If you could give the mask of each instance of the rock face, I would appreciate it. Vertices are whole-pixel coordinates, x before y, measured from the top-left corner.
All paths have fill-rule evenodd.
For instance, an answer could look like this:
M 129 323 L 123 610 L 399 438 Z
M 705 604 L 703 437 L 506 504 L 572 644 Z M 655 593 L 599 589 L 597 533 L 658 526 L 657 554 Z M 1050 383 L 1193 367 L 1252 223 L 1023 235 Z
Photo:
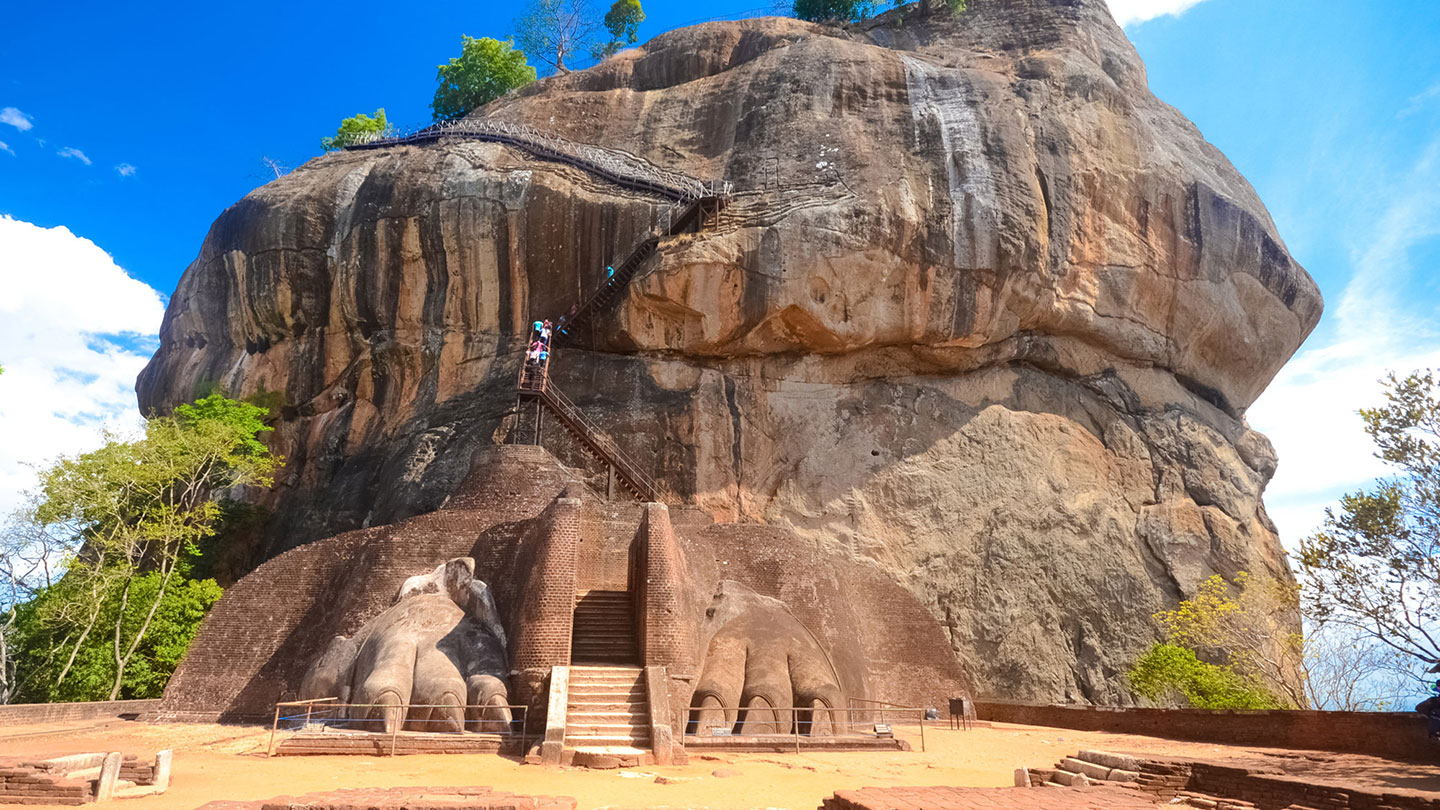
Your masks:
M 1156 634 L 1151 618 L 1213 573 L 1291 575 L 1260 497 L 1277 464 L 1269 442 L 1246 427 L 1243 413 L 1315 325 L 1323 305 L 1313 281 L 1289 256 L 1254 190 L 1191 124 L 1148 92 L 1143 64 L 1099 0 L 975 0 L 958 18 L 884 17 L 868 27 L 840 29 L 772 18 L 678 29 L 586 71 L 546 80 L 476 112 L 485 118 L 526 123 L 575 141 L 625 150 L 663 167 L 734 181 L 741 191 L 710 232 L 667 240 L 618 305 L 558 352 L 551 368 L 560 387 L 650 469 L 671 494 L 724 520 L 764 522 L 800 536 L 825 553 L 876 563 L 929 607 L 983 696 L 1128 703 L 1121 673 Z M 666 203 L 495 143 L 446 142 L 326 155 L 253 192 L 220 216 L 170 302 L 158 352 L 137 383 L 142 408 L 168 409 L 210 380 L 236 395 L 284 392 L 276 446 L 288 459 L 284 481 L 254 498 L 275 511 L 258 560 L 341 530 L 393 521 L 440 506 L 468 470 L 474 449 L 511 435 L 514 382 L 530 317 L 563 314 L 662 212 Z

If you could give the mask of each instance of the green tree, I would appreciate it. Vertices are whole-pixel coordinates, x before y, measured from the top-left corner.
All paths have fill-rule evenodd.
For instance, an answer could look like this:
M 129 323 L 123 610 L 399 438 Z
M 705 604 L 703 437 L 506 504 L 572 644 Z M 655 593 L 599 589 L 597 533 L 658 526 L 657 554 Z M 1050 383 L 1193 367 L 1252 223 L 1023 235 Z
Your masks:
M 53 538 L 68 550 L 64 573 L 23 606 L 27 620 L 17 616 L 13 626 L 25 626 L 27 654 L 16 666 L 47 673 L 45 679 L 55 694 L 95 693 L 96 649 L 105 649 L 108 697 L 114 700 L 136 676 L 132 665 L 155 671 L 145 650 L 169 649 L 151 634 L 180 591 L 193 592 L 187 572 L 203 541 L 215 533 L 222 511 L 220 496 L 243 486 L 267 486 L 278 461 L 258 438 L 271 429 L 264 424 L 265 409 L 228 399 L 217 393 L 176 409 L 173 415 L 148 419 L 142 436 L 128 440 L 109 434 L 99 449 L 73 457 L 63 457 L 41 474 L 37 490 L 10 530 L 6 546 L 33 545 L 35 537 Z M 81 678 L 81 685 L 65 685 L 73 678 Z
M 1251 683 L 1228 666 L 1222 666 L 1201 661 L 1194 650 L 1176 644 L 1162 643 L 1155 645 L 1138 660 L 1128 674 L 1130 682 L 1138 694 L 1158 702 L 1169 702 L 1181 697 L 1189 707 L 1205 709 L 1275 709 L 1283 707 L 1273 695 Z
M 376 110 L 373 118 L 362 113 L 343 120 L 335 136 L 321 139 L 322 148 L 328 151 L 338 150 L 353 145 L 367 142 L 382 137 L 390 131 L 384 108 Z
M 119 592 L 108 594 L 99 610 L 101 626 L 122 624 L 127 635 L 137 634 L 148 619 L 149 625 L 129 666 L 124 671 L 118 693 L 113 690 L 116 668 L 110 637 L 92 636 L 78 650 L 65 679 L 58 678 L 56 649 L 65 647 L 64 626 L 46 619 L 74 595 L 67 593 L 68 580 L 41 592 L 34 601 L 21 606 L 17 626 L 18 671 L 24 674 L 15 693 L 20 701 L 41 702 L 103 700 L 116 693 L 121 700 L 159 697 L 211 606 L 218 600 L 222 592 L 213 579 L 194 579 L 178 574 L 167 585 L 158 571 L 137 576 L 123 617 Z M 149 605 L 159 602 L 152 617 Z
M 1275 707 L 1303 707 L 1309 704 L 1305 691 L 1303 644 L 1300 634 L 1288 631 L 1287 625 L 1299 618 L 1297 587 L 1271 579 L 1256 581 L 1242 571 L 1232 584 L 1216 574 L 1201 584 L 1192 598 L 1180 602 L 1175 609 L 1154 614 L 1167 638 L 1141 658 L 1130 678 L 1139 693 L 1153 698 L 1158 692 L 1183 695 L 1194 706 L 1203 707 L 1193 701 L 1194 694 L 1213 704 L 1219 694 L 1244 703 L 1264 702 Z M 1195 665 L 1169 648 L 1188 651 Z M 1226 708 L 1254 708 L 1237 705 Z
M 1340 499 L 1339 510 L 1327 509 L 1322 529 L 1301 542 L 1299 558 L 1307 612 L 1318 622 L 1341 626 L 1383 645 L 1424 668 L 1440 665 L 1440 398 L 1433 370 L 1400 377 L 1391 372 L 1383 382 L 1386 401 L 1381 407 L 1360 410 L 1366 431 L 1376 446 L 1376 456 L 1395 469 L 1395 475 Z
M 523 13 L 515 22 L 515 39 L 524 51 L 554 71 L 567 74 L 570 70 L 565 61 L 577 55 L 592 54 L 595 50 L 599 33 L 602 29 L 599 17 L 588 0 L 530 0 Z
M 514 89 L 525 86 L 536 79 L 536 70 L 528 64 L 525 52 L 514 49 L 512 40 L 501 41 L 486 37 L 478 39 L 463 35 L 461 55 L 438 67 L 437 80 L 439 84 L 431 103 L 432 117 L 436 122 L 457 119 Z
M 646 19 L 641 3 L 637 0 L 616 0 L 603 19 L 605 27 L 611 35 L 611 40 L 603 46 L 598 55 L 602 58 L 612 55 L 620 50 L 626 45 L 635 45 L 638 41 L 638 26 Z
M 796 17 L 810 21 L 851 21 L 867 16 L 872 5 L 864 0 L 794 0 L 793 11 Z

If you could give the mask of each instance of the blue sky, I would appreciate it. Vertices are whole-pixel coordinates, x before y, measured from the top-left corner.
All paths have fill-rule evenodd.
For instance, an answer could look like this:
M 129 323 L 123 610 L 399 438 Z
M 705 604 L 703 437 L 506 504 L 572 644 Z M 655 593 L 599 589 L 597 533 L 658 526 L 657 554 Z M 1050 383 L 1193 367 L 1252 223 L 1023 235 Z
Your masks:
M 311 157 L 343 116 L 384 106 L 397 124 L 426 121 L 438 63 L 457 53 L 461 34 L 503 36 L 510 32 L 513 4 L 430 2 L 421 14 L 362 0 L 338 6 L 271 2 L 222 5 L 17 4 L 6 13 L 12 34 L 0 52 L 0 276 L 12 290 L 21 274 L 31 279 L 25 310 L 53 314 L 13 326 L 17 296 L 0 304 L 0 363 L 0 509 L 12 503 L 27 474 L 17 464 L 83 448 L 99 422 L 134 407 L 129 387 L 152 342 L 162 296 L 169 294 L 218 213 L 268 177 L 264 156 L 292 167 Z M 1352 411 L 1378 398 L 1376 379 L 1385 369 L 1440 364 L 1435 268 L 1440 265 L 1440 31 L 1440 5 L 1428 0 L 1388 0 L 1340 5 L 1291 0 L 1112 0 L 1112 7 L 1147 63 L 1153 91 L 1192 119 L 1256 186 L 1292 252 L 1315 276 L 1328 302 L 1322 327 L 1251 412 L 1252 423 L 1276 442 L 1282 465 L 1267 500 L 1288 541 L 1318 522 L 1321 506 L 1378 473 Z M 648 0 L 642 39 L 699 19 L 759 10 L 768 0 L 695 3 Z

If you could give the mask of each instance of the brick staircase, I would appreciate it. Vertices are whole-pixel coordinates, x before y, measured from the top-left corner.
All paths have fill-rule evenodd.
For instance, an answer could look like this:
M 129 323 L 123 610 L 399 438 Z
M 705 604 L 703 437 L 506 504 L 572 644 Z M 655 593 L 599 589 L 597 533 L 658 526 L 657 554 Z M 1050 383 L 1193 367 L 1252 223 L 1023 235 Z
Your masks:
M 649 707 L 635 634 L 632 601 L 629 591 L 588 590 L 578 595 L 575 609 L 565 742 L 567 748 L 613 751 L 620 754 L 650 747 Z
M 576 602 L 571 657 L 571 663 L 577 665 L 595 664 L 602 665 L 633 665 L 639 662 L 639 652 L 634 629 L 633 605 L 630 593 L 626 591 L 589 590 L 578 594 Z
M 580 750 L 604 749 L 616 753 L 642 753 L 650 748 L 649 705 L 641 667 L 637 666 L 571 666 L 566 721 L 565 747 Z

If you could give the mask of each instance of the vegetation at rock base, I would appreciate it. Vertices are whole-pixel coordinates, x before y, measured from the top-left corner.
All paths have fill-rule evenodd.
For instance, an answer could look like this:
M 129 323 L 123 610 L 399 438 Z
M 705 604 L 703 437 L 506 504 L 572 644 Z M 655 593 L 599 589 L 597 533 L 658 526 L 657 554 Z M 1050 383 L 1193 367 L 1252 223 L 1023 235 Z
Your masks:
M 461 55 L 438 67 L 437 80 L 439 84 L 431 104 L 432 116 L 435 122 L 456 119 L 511 91 L 535 81 L 537 74 L 535 68 L 529 64 L 525 52 L 515 49 L 511 40 L 502 41 L 486 37 L 477 39 L 464 35 Z
M 107 434 L 100 449 L 61 459 L 41 472 L 37 488 L 0 537 L 0 658 L 0 701 L 117 699 L 158 696 L 209 607 L 220 597 L 220 587 L 212 580 L 194 576 L 203 543 L 217 532 L 224 514 L 223 495 L 241 486 L 266 486 L 280 461 L 259 438 L 267 431 L 264 408 L 212 394 L 165 416 L 152 417 L 135 438 Z
M 1161 643 L 1155 645 L 1138 660 L 1128 674 L 1131 684 L 1140 695 L 1159 702 L 1165 702 L 1177 696 L 1182 698 L 1189 707 L 1206 709 L 1274 709 L 1283 707 L 1273 695 L 1249 682 L 1231 667 L 1201 661 L 1194 650 L 1172 643 Z
M 1359 635 L 1309 621 L 1306 637 L 1286 629 L 1302 608 L 1302 587 L 1270 578 L 1257 579 L 1242 571 L 1232 583 L 1217 575 L 1202 583 L 1192 598 L 1181 602 L 1175 609 L 1154 614 L 1167 637 L 1139 658 L 1127 675 L 1138 695 L 1160 703 L 1183 703 L 1191 707 L 1215 709 L 1310 708 L 1349 711 L 1384 711 L 1398 707 L 1412 677 L 1403 658 Z
M 376 137 L 382 136 L 390 130 L 384 108 L 376 110 L 373 118 L 362 113 L 343 120 L 335 136 L 321 139 L 322 148 L 328 151 L 338 150 L 359 143 L 363 143 Z
M 646 19 L 641 3 L 637 0 L 615 0 L 602 22 L 611 35 L 612 39 L 597 50 L 596 58 L 604 58 L 612 55 L 628 45 L 635 45 L 638 41 L 638 26 Z
M 1308 706 L 1303 684 L 1303 643 L 1301 635 L 1285 631 L 1284 618 L 1298 616 L 1298 597 L 1296 587 L 1271 579 L 1257 581 L 1242 571 L 1232 584 L 1216 574 L 1201 584 L 1192 598 L 1182 601 L 1175 609 L 1154 614 L 1167 637 L 1141 657 L 1129 673 L 1131 683 L 1138 693 L 1153 700 L 1182 697 L 1194 708 L 1294 708 Z
M 1422 371 L 1401 378 L 1392 372 L 1384 381 L 1386 404 L 1360 411 L 1366 431 L 1376 445 L 1376 455 L 1397 472 L 1369 489 L 1347 494 L 1340 499 L 1339 510 L 1327 509 L 1322 529 L 1301 542 L 1299 558 L 1307 612 L 1319 623 L 1343 627 L 1396 652 L 1421 668 L 1440 664 L 1440 523 L 1440 396 L 1434 371 Z
M 530 0 L 522 14 L 515 21 L 515 40 L 525 52 L 552 71 L 567 73 L 572 69 L 565 61 L 576 56 L 592 54 L 596 49 L 598 37 L 602 29 L 600 17 L 588 0 Z

